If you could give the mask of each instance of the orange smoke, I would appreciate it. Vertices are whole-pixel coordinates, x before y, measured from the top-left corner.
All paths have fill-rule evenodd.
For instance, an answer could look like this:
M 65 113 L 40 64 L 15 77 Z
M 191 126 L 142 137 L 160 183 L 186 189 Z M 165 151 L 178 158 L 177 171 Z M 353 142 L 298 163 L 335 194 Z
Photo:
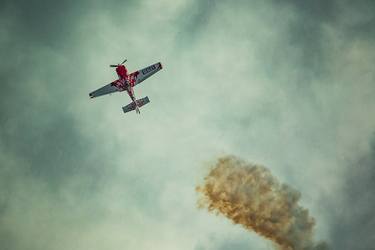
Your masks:
M 247 229 L 255 232 L 273 241 L 279 249 L 286 250 L 297 250 L 324 249 L 325 245 L 315 246 L 312 241 L 312 231 L 315 223 L 314 219 L 309 214 L 308 210 L 301 207 L 298 203 L 300 196 L 299 192 L 284 184 L 279 183 L 266 167 L 248 163 L 233 156 L 226 156 L 219 159 L 206 177 L 203 185 L 197 187 L 197 191 L 203 195 L 199 201 L 199 207 L 207 207 L 209 211 L 215 211 L 224 215 L 236 224 L 240 224 Z

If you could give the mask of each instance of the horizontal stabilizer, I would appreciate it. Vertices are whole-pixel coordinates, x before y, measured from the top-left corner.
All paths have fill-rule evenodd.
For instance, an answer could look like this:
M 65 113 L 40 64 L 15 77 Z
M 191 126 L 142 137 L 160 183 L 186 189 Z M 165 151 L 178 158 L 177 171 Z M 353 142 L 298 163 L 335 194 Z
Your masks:
M 136 100 L 136 101 L 138 105 L 138 107 L 141 107 L 145 105 L 151 101 L 149 99 L 146 95 L 146 97 Z M 136 106 L 134 102 L 131 103 L 127 105 L 122 108 L 124 113 L 125 113 L 135 110 Z

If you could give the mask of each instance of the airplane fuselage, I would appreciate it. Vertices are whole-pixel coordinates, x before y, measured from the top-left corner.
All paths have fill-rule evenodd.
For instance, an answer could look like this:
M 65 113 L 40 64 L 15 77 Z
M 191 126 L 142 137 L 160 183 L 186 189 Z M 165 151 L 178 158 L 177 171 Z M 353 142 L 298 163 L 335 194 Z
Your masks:
M 116 82 L 115 80 L 115 86 L 120 90 L 118 91 L 122 91 L 126 90 L 129 96 L 134 103 L 136 107 L 137 112 L 139 112 L 138 107 L 134 93 L 133 87 L 131 83 L 128 78 L 129 78 L 129 75 L 127 74 L 127 70 L 125 66 L 123 65 L 118 65 L 116 68 L 116 72 L 119 78 Z

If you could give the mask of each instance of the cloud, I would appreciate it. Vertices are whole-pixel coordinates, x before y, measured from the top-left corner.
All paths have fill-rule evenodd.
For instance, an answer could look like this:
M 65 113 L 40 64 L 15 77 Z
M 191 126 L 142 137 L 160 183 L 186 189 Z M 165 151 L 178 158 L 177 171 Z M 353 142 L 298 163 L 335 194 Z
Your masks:
M 327 195 L 334 190 L 338 192 L 350 173 L 350 162 L 366 154 L 369 139 L 374 130 L 375 122 L 372 115 L 374 90 L 373 2 L 353 3 L 349 1 L 308 2 L 294 1 L 273 2 L 255 1 L 156 1 L 54 1 L 35 0 L 31 1 L 1 1 L 0 6 L 0 79 L 1 83 L 0 102 L 0 234 L 2 245 L 12 250 L 23 249 L 107 249 L 130 248 L 191 249 L 203 242 L 204 247 L 209 235 L 215 235 L 211 246 L 241 248 L 249 242 L 254 249 L 265 249 L 262 239 L 252 238 L 219 219 L 195 211 L 193 186 L 201 170 L 199 165 L 211 155 L 219 155 L 223 152 L 237 152 L 239 156 L 248 157 L 272 167 L 272 173 L 279 179 L 297 188 L 302 193 L 301 202 L 316 217 L 316 237 L 325 239 L 329 232 L 337 232 L 332 206 L 325 207 L 320 205 L 339 201 Z M 121 107 L 129 101 L 125 95 L 114 95 L 93 101 L 88 100 L 88 93 L 117 76 L 107 66 L 127 57 L 130 71 L 161 60 L 165 67 L 136 90 L 137 97 L 149 96 L 152 104 L 144 109 L 141 117 L 121 115 Z M 334 241 L 339 241 L 339 233 L 332 233 Z M 249 240 L 242 244 L 232 238 Z M 43 230 L 34 230 L 42 224 Z
M 331 201 L 329 207 L 334 218 L 330 234 L 335 249 L 356 249 L 360 250 L 371 249 L 375 243 L 375 238 L 372 232 L 375 225 L 375 221 L 373 218 L 373 211 L 375 207 L 375 200 L 373 195 L 373 191 L 375 187 L 375 157 L 374 159 L 375 146 L 373 142 L 367 153 L 358 159 L 351 161 L 347 164 L 351 167 L 347 169 L 346 176 L 342 184 L 340 199 Z

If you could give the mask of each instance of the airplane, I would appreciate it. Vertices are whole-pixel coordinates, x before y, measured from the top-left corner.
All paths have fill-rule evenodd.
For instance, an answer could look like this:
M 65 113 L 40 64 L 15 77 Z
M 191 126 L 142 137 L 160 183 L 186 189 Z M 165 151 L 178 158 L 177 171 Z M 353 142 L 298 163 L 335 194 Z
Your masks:
M 124 113 L 136 110 L 136 113 L 140 114 L 139 108 L 145 105 L 150 102 L 148 96 L 137 100 L 135 97 L 133 87 L 145 80 L 157 72 L 162 69 L 162 64 L 159 62 L 151 65 L 147 67 L 129 74 L 128 75 L 127 68 L 123 65 L 127 61 L 126 59 L 120 64 L 114 65 L 110 65 L 110 67 L 115 67 L 118 79 L 90 93 L 89 94 L 90 98 L 93 98 L 109 94 L 116 92 L 121 92 L 126 90 L 128 94 L 132 101 L 131 103 L 123 107 L 122 108 Z

